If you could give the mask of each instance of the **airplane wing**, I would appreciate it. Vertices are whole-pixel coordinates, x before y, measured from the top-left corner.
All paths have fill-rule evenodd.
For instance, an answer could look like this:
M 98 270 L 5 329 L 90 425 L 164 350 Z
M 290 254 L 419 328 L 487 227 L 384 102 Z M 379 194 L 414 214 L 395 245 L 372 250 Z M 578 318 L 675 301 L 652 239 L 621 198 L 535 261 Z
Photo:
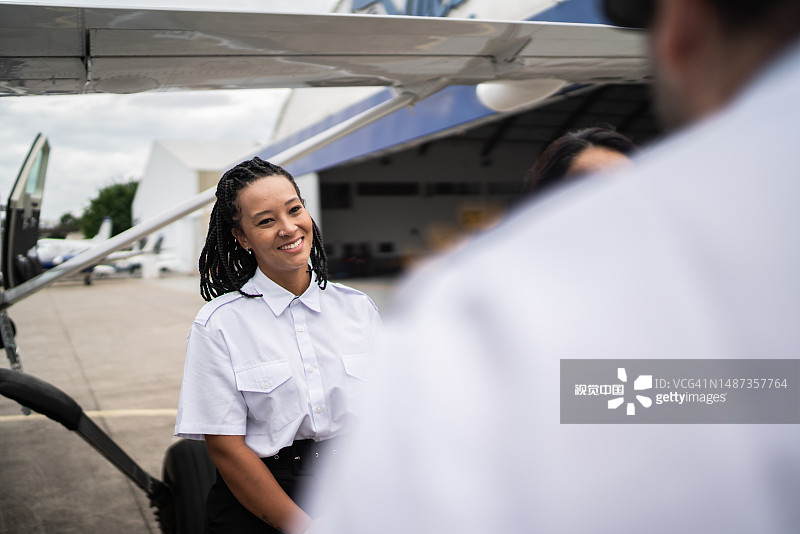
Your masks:
M 200 11 L 188 9 L 70 7 L 58 2 L 0 2 L 0 96 L 37 94 L 114 93 L 195 89 L 389 85 L 402 88 L 442 80 L 448 85 L 549 78 L 578 83 L 641 81 L 649 75 L 641 33 L 596 25 L 339 14 L 285 14 L 227 11 L 221 1 L 218 9 Z

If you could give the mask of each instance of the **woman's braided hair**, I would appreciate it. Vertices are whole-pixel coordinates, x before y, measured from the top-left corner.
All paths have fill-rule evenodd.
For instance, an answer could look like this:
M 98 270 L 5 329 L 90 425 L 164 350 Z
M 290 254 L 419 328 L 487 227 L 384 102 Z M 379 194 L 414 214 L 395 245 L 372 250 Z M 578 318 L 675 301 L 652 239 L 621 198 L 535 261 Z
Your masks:
M 207 301 L 226 293 L 236 291 L 247 297 L 256 297 L 261 295 L 251 295 L 240 290 L 244 284 L 254 275 L 257 268 L 257 262 L 254 255 L 242 247 L 232 234 L 233 227 L 239 229 L 240 214 L 237 200 L 239 192 L 250 184 L 260 179 L 271 176 L 283 176 L 291 182 L 299 198 L 304 202 L 294 178 L 282 168 L 256 157 L 239 164 L 225 173 L 220 180 L 216 190 L 216 200 L 211 213 L 207 238 L 199 259 L 200 283 L 201 296 Z M 312 220 L 313 237 L 310 255 L 311 267 L 316 276 L 317 282 L 321 289 L 325 289 L 327 282 L 327 259 L 318 225 Z

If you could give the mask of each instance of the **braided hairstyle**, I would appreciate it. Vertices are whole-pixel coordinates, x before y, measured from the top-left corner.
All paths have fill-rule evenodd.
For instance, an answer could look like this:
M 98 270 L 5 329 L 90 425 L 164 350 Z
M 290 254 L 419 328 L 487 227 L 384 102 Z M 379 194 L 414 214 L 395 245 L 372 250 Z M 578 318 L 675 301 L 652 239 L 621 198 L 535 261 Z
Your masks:
M 242 247 L 232 233 L 233 228 L 239 228 L 240 213 L 237 200 L 240 191 L 257 180 L 272 176 L 283 176 L 291 182 L 300 200 L 305 204 L 294 178 L 283 168 L 256 157 L 251 160 L 242 162 L 226 172 L 219 181 L 216 191 L 216 201 L 212 209 L 206 241 L 199 258 L 200 284 L 201 296 L 207 301 L 226 293 L 236 291 L 247 297 L 257 297 L 261 295 L 251 295 L 242 291 L 243 286 L 255 273 L 258 266 L 254 255 Z M 323 246 L 320 230 L 312 219 L 313 240 L 310 253 L 311 269 L 316 275 L 318 284 L 323 291 L 327 284 L 327 257 Z

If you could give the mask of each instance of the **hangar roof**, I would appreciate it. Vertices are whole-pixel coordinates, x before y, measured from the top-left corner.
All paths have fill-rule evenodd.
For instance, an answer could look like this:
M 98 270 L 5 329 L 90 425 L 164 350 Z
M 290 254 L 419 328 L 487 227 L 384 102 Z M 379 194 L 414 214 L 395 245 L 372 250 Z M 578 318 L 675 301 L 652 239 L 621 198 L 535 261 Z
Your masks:
M 239 140 L 198 139 L 194 140 L 157 140 L 155 143 L 160 145 L 174 156 L 189 169 L 201 171 L 206 170 L 217 170 L 226 169 L 235 164 L 241 159 L 257 151 L 261 144 L 255 141 Z
M 459 136 L 473 140 L 482 139 L 481 157 L 490 159 L 494 148 L 500 143 L 521 143 L 538 155 L 551 141 L 572 130 L 593 126 L 611 127 L 634 140 L 639 145 L 643 145 L 657 137 L 662 131 L 652 111 L 650 88 L 648 84 L 620 84 L 587 87 L 553 99 L 541 106 L 525 112 L 500 118 L 467 131 Z

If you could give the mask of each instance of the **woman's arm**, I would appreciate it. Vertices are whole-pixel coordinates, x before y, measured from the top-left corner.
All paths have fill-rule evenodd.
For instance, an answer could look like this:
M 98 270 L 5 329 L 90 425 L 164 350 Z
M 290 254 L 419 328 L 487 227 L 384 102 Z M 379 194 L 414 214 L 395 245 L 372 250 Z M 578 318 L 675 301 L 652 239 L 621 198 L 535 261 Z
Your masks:
M 302 534 L 311 523 L 310 517 L 285 493 L 269 470 L 255 453 L 245 444 L 244 436 L 226 435 L 205 435 L 209 455 L 233 494 L 242 505 L 255 515 L 273 527 L 288 534 Z

